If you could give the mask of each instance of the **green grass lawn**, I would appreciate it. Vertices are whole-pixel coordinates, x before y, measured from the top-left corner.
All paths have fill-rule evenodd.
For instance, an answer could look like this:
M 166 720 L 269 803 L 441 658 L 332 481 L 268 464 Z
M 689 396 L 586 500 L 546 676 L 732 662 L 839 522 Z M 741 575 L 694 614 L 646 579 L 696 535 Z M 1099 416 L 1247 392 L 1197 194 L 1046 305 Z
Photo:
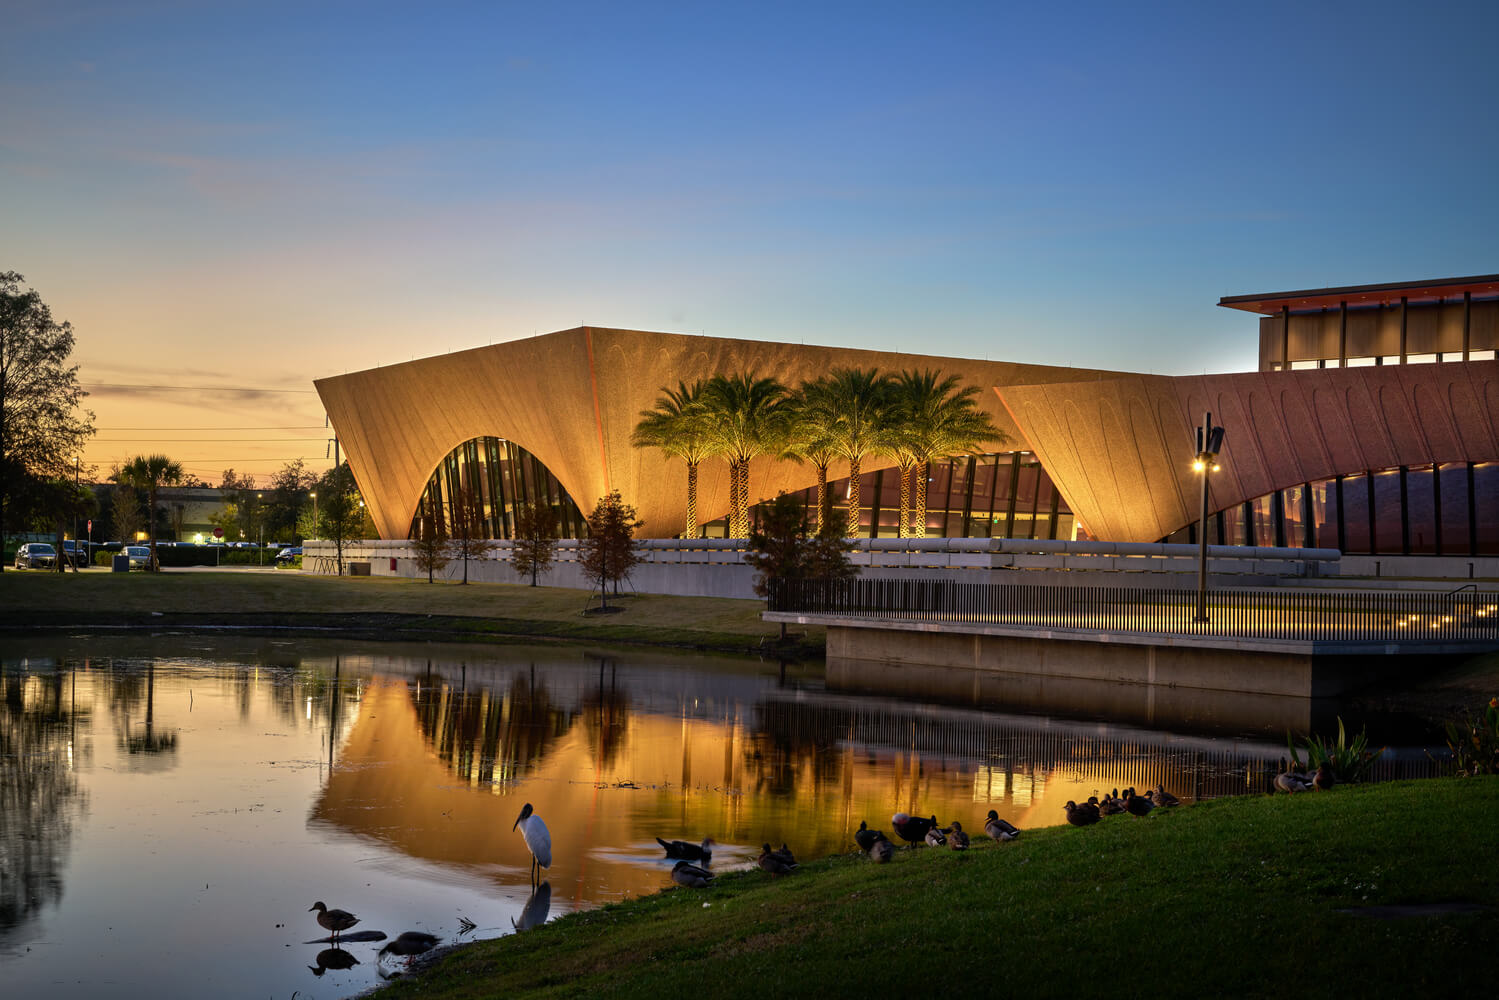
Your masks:
M 80 573 L 6 572 L 0 575 L 0 626 L 221 624 L 263 627 L 276 625 L 344 625 L 353 630 L 393 630 L 407 636 L 437 632 L 462 640 L 500 635 L 549 636 L 596 641 L 648 642 L 721 649 L 751 649 L 778 636 L 780 627 L 760 621 L 763 601 L 647 595 L 621 597 L 617 615 L 586 615 L 585 609 L 598 603 L 586 591 L 515 584 L 437 582 L 390 577 L 326 577 L 291 571 L 262 572 L 228 569 L 129 574 L 90 570 Z M 824 629 L 803 629 L 802 652 L 817 652 L 824 640 Z
M 416 978 L 393 984 L 391 997 L 608 996 L 649 998 L 811 995 L 844 997 L 1089 995 L 1393 997 L 1487 995 L 1493 991 L 1493 956 L 1499 943 L 1499 777 L 1392 783 L 1290 797 L 1238 797 L 1159 812 L 1146 820 L 1122 815 L 1088 828 L 1059 827 L 1030 831 L 1009 845 L 980 840 L 966 854 L 934 849 L 903 850 L 885 867 L 853 854 L 817 861 L 778 881 L 759 871 L 722 876 L 711 890 L 676 890 L 565 917 L 532 932 L 457 949 Z M 1483 912 L 1379 919 L 1342 912 L 1378 904 L 1480 903 Z

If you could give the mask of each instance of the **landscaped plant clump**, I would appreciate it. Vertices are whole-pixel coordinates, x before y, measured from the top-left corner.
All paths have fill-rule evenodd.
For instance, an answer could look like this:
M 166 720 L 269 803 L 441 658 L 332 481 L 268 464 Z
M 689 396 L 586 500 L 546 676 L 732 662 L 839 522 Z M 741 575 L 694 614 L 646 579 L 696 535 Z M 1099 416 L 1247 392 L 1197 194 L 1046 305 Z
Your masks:
M 1339 715 L 1337 743 L 1325 743 L 1319 736 L 1311 735 L 1304 740 L 1307 759 L 1303 762 L 1292 737 L 1288 732 L 1288 744 L 1293 768 L 1297 771 L 1315 771 L 1325 764 L 1338 783 L 1355 783 L 1363 781 L 1384 750 L 1368 751 L 1367 726 L 1350 743 L 1347 739 L 1344 723 Z
M 1491 698 L 1480 713 L 1465 712 L 1461 723 L 1448 722 L 1445 726 L 1448 738 L 1448 745 L 1453 753 L 1458 772 L 1464 775 L 1499 774 L 1499 697 Z

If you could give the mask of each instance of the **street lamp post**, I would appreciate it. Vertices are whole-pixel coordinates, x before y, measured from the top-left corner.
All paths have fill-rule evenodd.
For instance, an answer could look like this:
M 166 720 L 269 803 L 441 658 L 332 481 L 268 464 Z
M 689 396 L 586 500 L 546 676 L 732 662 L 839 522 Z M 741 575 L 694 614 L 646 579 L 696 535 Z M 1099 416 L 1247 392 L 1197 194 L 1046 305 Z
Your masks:
M 315 539 L 318 528 L 318 514 L 317 495 L 316 491 L 312 491 L 310 495 L 314 502 L 314 519 L 312 525 L 313 534 Z
M 257 543 L 257 566 L 263 566 L 263 511 L 261 505 L 263 494 L 257 492 L 257 503 L 256 507 L 258 536 Z
M 1209 475 L 1221 468 L 1216 458 L 1221 450 L 1225 431 L 1222 426 L 1213 426 L 1210 411 L 1204 417 L 1203 425 L 1197 429 L 1196 441 L 1197 453 L 1192 466 L 1201 476 L 1201 498 L 1199 532 L 1198 585 L 1196 615 L 1193 620 L 1197 623 L 1206 623 L 1210 621 L 1206 609 L 1206 578 Z

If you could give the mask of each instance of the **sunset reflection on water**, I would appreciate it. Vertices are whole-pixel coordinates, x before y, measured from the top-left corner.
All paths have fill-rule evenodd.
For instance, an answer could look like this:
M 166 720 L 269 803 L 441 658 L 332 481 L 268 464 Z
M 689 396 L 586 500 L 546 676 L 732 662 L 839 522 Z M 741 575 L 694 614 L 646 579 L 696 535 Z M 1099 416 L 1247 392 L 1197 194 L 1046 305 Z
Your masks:
M 153 640 L 38 641 L 3 660 L 0 742 L 0 956 L 18 996 L 291 995 L 318 970 L 319 995 L 350 995 L 378 981 L 377 945 L 352 945 L 330 957 L 306 908 L 318 898 L 361 915 L 360 929 L 427 931 L 455 941 L 471 918 L 475 936 L 493 936 L 573 910 L 668 887 L 670 867 L 655 839 L 716 840 L 715 870 L 750 864 L 761 842 L 786 843 L 805 859 L 848 850 L 861 819 L 885 830 L 898 809 L 979 830 L 990 807 L 1023 829 L 1063 822 L 1062 802 L 1124 786 L 1164 785 L 1184 800 L 1255 790 L 1285 749 L 1276 738 L 1232 735 L 1254 705 L 1208 708 L 1169 699 L 1129 708 L 1125 723 L 1022 713 L 1003 706 L 959 704 L 980 686 L 966 677 L 910 675 L 927 698 L 902 690 L 892 674 L 845 663 L 806 668 L 767 662 L 643 652 L 584 652 L 572 647 L 459 647 L 161 637 Z M 531 895 L 528 854 L 513 823 L 527 801 L 550 827 L 554 854 L 545 892 Z M 1169 732 L 1147 726 L 1167 703 L 1184 717 L 1215 719 L 1220 732 Z M 1019 691 L 1001 694 L 1034 712 Z

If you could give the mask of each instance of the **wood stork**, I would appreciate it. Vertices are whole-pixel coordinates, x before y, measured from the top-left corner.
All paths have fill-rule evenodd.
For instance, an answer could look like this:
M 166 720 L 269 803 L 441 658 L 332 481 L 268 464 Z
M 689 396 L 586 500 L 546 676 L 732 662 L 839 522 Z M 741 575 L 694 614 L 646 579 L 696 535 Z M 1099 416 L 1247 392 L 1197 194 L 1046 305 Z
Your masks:
M 540 876 L 540 869 L 549 869 L 552 858 L 551 838 L 548 829 L 540 817 L 534 813 L 532 804 L 526 802 L 512 828 L 513 832 L 518 827 L 533 858 L 531 874 L 533 884 Z

